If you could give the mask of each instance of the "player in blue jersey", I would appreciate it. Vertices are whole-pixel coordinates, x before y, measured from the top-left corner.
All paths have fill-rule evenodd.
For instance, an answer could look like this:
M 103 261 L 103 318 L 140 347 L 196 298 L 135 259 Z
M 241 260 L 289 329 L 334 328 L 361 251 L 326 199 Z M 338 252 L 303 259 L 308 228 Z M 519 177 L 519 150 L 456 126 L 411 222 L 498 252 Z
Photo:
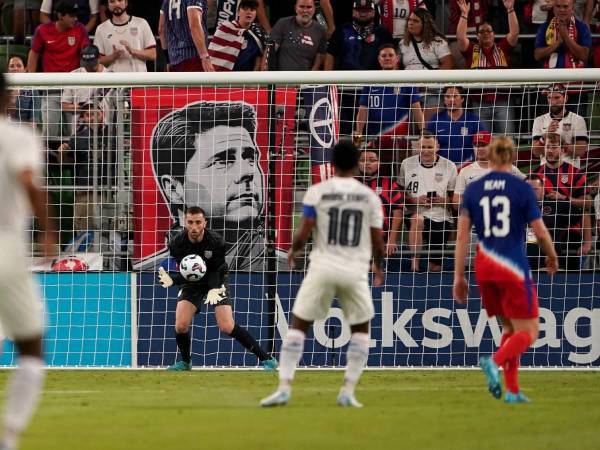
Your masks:
M 453 296 L 460 305 L 467 301 L 468 285 L 464 272 L 465 262 L 471 226 L 475 227 L 479 242 L 475 259 L 475 274 L 483 304 L 489 316 L 498 316 L 503 326 L 503 333 L 500 347 L 493 356 L 480 357 L 480 365 L 486 376 L 489 390 L 495 398 L 500 398 L 502 391 L 499 375 L 499 367 L 503 367 L 506 387 L 505 401 L 509 403 L 522 403 L 530 400 L 521 393 L 518 384 L 518 369 L 520 356 L 537 339 L 539 325 L 537 296 L 525 250 L 524 238 L 527 224 L 531 226 L 546 257 L 546 270 L 553 275 L 558 269 L 557 256 L 549 233 L 542 219 L 535 195 L 531 186 L 511 173 L 513 143 L 510 138 L 502 137 L 492 141 L 489 156 L 492 172 L 471 183 L 466 190 L 461 204 L 456 247 Z
M 162 49 L 166 56 L 170 71 L 188 72 L 197 71 L 209 72 L 214 71 L 208 51 L 206 16 L 208 12 L 207 0 L 164 0 L 162 5 L 159 26 L 159 32 Z

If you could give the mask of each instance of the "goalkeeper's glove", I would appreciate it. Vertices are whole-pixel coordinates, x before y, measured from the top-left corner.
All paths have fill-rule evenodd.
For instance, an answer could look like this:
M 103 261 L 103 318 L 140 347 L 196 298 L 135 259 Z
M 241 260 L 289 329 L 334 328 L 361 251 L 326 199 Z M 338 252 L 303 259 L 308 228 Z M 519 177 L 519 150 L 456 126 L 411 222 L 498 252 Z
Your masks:
M 167 273 L 163 267 L 160 267 L 158 271 L 158 279 L 163 288 L 167 288 L 172 286 L 174 284 L 173 280 L 169 274 Z
M 205 304 L 215 305 L 223 300 L 227 298 L 226 289 L 224 285 L 219 288 L 215 288 L 208 291 L 206 299 L 204 303 Z

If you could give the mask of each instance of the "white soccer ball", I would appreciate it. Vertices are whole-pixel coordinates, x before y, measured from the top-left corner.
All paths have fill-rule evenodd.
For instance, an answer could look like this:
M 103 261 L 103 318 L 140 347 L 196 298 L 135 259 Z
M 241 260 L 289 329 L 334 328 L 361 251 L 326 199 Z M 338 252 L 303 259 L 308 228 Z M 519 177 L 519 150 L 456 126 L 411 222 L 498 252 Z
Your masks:
M 191 254 L 184 257 L 181 262 L 179 266 L 181 275 L 188 281 L 196 282 L 202 279 L 205 274 L 207 270 L 206 265 L 204 261 L 200 256 L 195 254 Z

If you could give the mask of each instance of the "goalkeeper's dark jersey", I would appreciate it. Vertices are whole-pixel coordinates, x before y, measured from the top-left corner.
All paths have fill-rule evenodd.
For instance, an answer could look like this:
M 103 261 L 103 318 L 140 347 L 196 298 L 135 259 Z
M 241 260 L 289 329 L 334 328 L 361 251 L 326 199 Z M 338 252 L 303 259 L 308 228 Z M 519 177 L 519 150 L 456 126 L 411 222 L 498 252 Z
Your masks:
M 168 246 L 171 255 L 179 264 L 184 257 L 191 254 L 197 254 L 203 258 L 207 267 L 207 271 L 204 277 L 198 282 L 188 282 L 179 274 L 172 277 L 175 284 L 187 284 L 211 289 L 220 287 L 224 282 L 228 269 L 225 257 L 225 243 L 222 237 L 209 229 L 205 229 L 202 241 L 193 244 L 189 239 L 187 230 L 183 229 L 172 237 Z

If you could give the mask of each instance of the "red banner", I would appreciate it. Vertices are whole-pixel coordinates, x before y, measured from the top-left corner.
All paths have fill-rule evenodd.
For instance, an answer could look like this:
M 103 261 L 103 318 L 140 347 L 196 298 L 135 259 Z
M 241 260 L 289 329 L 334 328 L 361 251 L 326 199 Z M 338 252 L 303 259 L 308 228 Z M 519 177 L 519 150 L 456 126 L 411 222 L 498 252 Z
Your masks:
M 233 270 L 261 270 L 264 264 L 268 194 L 274 192 L 274 212 L 276 232 L 276 248 L 283 253 L 291 244 L 294 174 L 293 132 L 296 95 L 295 89 L 280 89 L 276 91 L 277 118 L 273 120 L 276 144 L 271 154 L 275 159 L 275 173 L 269 178 L 269 91 L 264 88 L 137 88 L 132 90 L 132 142 L 134 209 L 134 269 L 150 269 L 167 256 L 165 236 L 172 226 L 183 226 L 185 206 L 199 206 L 206 210 L 209 228 L 222 233 L 228 246 L 227 258 Z M 274 180 L 274 186 L 268 189 L 269 180 Z

